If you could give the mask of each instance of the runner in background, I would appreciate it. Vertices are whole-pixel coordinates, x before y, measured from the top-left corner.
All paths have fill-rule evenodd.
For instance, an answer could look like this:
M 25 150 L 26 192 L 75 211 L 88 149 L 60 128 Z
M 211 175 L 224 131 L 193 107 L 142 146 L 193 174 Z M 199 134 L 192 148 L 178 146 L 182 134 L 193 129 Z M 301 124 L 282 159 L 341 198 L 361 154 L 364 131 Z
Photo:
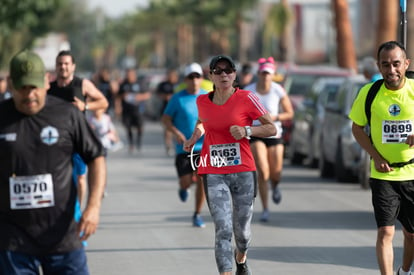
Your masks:
M 160 83 L 157 87 L 156 91 L 157 95 L 161 98 L 162 103 L 161 110 L 161 116 L 162 116 L 167 105 L 170 99 L 174 93 L 174 89 L 178 82 L 179 78 L 178 72 L 174 69 L 168 69 L 166 80 Z M 173 145 L 173 137 L 171 132 L 164 128 L 164 142 L 167 156 L 173 156 L 174 152 Z
M 254 80 L 254 76 L 253 69 L 252 65 L 250 63 L 246 63 L 242 66 L 241 70 L 236 79 L 237 85 L 242 89 L 244 89 L 247 85 L 251 84 Z
M 121 102 L 122 110 L 122 121 L 126 130 L 129 148 L 129 153 L 133 153 L 134 149 L 138 151 L 141 149 L 143 131 L 144 117 L 143 115 L 146 101 L 150 99 L 151 95 L 149 91 L 142 90 L 138 82 L 137 76 L 137 72 L 135 68 L 128 68 L 126 71 L 126 75 L 124 80 L 120 86 L 118 97 Z
M 270 216 L 269 209 L 268 200 L 269 180 L 272 191 L 272 199 L 275 204 L 279 204 L 282 198 L 282 194 L 279 187 L 283 165 L 283 158 L 284 146 L 282 136 L 282 126 L 281 121 L 292 119 L 294 114 L 293 108 L 290 100 L 282 86 L 272 80 L 276 70 L 276 65 L 272 56 L 268 58 L 260 58 L 258 62 L 258 78 L 256 83 L 253 83 L 245 87 L 246 90 L 251 91 L 259 98 L 260 102 L 269 112 L 273 122 L 277 130 L 277 135 L 263 138 L 252 136 L 250 140 L 251 149 L 254 156 L 258 174 L 258 178 L 259 192 L 261 199 L 263 210 L 260 219 L 263 222 L 267 222 Z M 260 125 L 259 121 L 255 120 L 252 126 Z
M 196 102 L 198 96 L 208 92 L 200 88 L 201 83 L 203 78 L 201 66 L 197 63 L 192 63 L 185 68 L 185 82 L 187 88 L 173 95 L 166 107 L 162 117 L 162 121 L 167 131 L 169 131 L 174 135 L 176 144 L 176 155 L 175 164 L 179 180 L 179 196 L 182 202 L 187 201 L 189 194 L 189 189 L 194 182 L 196 182 L 195 203 L 195 209 L 193 217 L 193 226 L 198 227 L 206 227 L 200 214 L 205 198 L 204 189 L 201 177 L 197 176 L 195 170 L 196 156 L 198 156 L 201 150 L 203 139 L 199 139 L 194 145 L 192 153 L 184 152 L 183 143 L 190 138 L 198 118 L 198 114 Z
M 209 69 L 207 68 L 205 69 L 203 69 L 203 77 L 202 81 L 200 85 L 201 89 L 202 89 L 209 92 L 213 90 L 213 83 L 208 77 L 209 73 Z M 175 88 L 174 92 L 177 92 L 182 90 L 186 88 L 186 84 L 184 80 L 183 82 L 178 83 Z
M 99 69 L 97 74 L 94 78 L 94 82 L 96 86 L 103 94 L 107 100 L 108 102 L 108 108 L 106 109 L 106 113 L 110 114 L 111 117 L 115 117 L 115 113 L 114 108 L 115 101 L 114 99 L 119 90 L 119 86 L 118 82 L 111 79 L 111 74 L 110 70 L 106 67 L 103 67 Z
M 56 79 L 50 83 L 50 87 L 48 91 L 48 95 L 52 95 L 72 103 L 74 105 L 81 111 L 84 112 L 88 110 L 106 110 L 108 103 L 102 92 L 98 90 L 94 84 L 89 80 L 75 76 L 76 64 L 74 56 L 70 51 L 65 50 L 59 52 L 56 58 L 55 69 Z M 81 206 L 86 196 L 87 191 L 86 174 L 78 175 L 78 195 Z M 79 171 L 86 171 L 86 165 L 82 159 L 75 157 L 75 161 L 74 166 L 80 165 Z
M 97 110 L 88 112 L 87 116 L 86 116 L 89 124 L 94 131 L 97 136 L 100 140 L 104 148 L 104 155 L 106 159 L 108 152 L 114 150 L 118 150 L 123 147 L 122 143 L 119 138 L 119 136 L 115 127 L 109 114 L 105 113 L 104 110 Z M 105 185 L 104 197 L 108 196 L 107 186 L 107 182 Z

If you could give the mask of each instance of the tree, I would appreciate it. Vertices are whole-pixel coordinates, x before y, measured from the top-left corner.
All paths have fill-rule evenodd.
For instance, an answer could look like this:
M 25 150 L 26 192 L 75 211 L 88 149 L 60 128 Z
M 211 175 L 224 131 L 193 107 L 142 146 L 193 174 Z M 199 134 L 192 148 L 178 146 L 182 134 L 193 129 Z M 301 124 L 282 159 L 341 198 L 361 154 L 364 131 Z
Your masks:
M 23 1 L 3 0 L 0 6 L 0 47 L 2 50 L 0 52 L 0 68 L 6 68 L 9 58 L 17 51 L 25 47 L 30 47 L 36 37 L 43 35 L 51 29 L 51 22 L 54 14 L 63 4 L 65 0 L 27 0 Z
M 152 0 L 146 9 L 138 11 L 127 19 L 123 18 L 114 24 L 119 42 L 133 43 L 140 48 L 140 56 L 145 57 L 152 56 L 159 60 L 158 67 L 166 64 L 183 64 L 195 61 L 201 62 L 207 59 L 212 54 L 222 53 L 237 56 L 244 56 L 246 50 L 243 46 L 243 33 L 240 22 L 248 20 L 244 11 L 253 7 L 257 0 L 230 0 L 226 2 L 226 9 L 223 9 L 223 0 L 172 0 L 168 1 Z
M 237 51 L 236 55 L 237 55 L 239 61 L 243 63 L 243 62 L 247 61 L 248 57 L 248 51 L 246 43 L 246 38 L 247 34 L 244 29 L 244 25 L 252 20 L 246 15 L 246 11 L 248 11 L 257 5 L 259 1 L 257 0 L 231 0 L 226 2 L 229 6 L 228 10 L 230 13 L 229 20 L 228 24 L 231 29 L 232 21 L 233 20 L 236 32 L 235 33 L 235 41 L 237 41 Z
M 98 13 L 89 12 L 86 6 L 87 3 L 83 0 L 71 0 L 69 1 L 65 1 L 63 5 L 56 9 L 51 19 L 51 23 L 53 27 L 49 28 L 56 32 L 65 33 L 71 45 L 71 50 L 76 58 L 77 68 L 79 71 L 84 70 L 92 71 L 95 69 L 94 56 L 94 45 L 98 44 L 99 20 L 99 16 L 103 16 Z
M 337 58 L 338 66 L 352 70 L 357 73 L 357 64 L 356 55 L 353 37 L 352 32 L 351 23 L 349 17 L 349 9 L 348 5 L 347 0 L 332 0 L 335 18 L 337 50 Z
M 263 43 L 264 47 L 263 51 L 265 55 L 270 56 L 277 56 L 277 59 L 283 62 L 288 60 L 288 55 L 289 25 L 292 18 L 292 14 L 288 6 L 287 0 L 284 0 L 279 3 L 272 6 L 266 18 L 265 23 L 263 34 Z M 276 40 L 278 43 L 276 44 Z
M 379 2 L 379 18 L 380 18 L 376 34 L 377 34 L 377 42 L 375 46 L 375 49 L 384 42 L 391 40 L 397 40 L 398 36 L 398 23 L 399 13 L 398 11 L 399 1 L 381 0 Z

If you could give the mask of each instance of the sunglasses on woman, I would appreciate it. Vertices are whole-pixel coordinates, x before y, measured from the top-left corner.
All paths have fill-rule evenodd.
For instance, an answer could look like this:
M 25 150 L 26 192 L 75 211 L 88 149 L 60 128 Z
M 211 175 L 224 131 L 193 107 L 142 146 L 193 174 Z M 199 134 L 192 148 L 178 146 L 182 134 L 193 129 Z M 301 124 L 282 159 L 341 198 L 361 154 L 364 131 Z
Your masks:
M 222 74 L 222 72 L 225 72 L 226 74 L 230 74 L 234 72 L 235 71 L 231 68 L 226 68 L 224 69 L 218 68 L 214 69 L 212 71 L 213 74 L 218 75 Z

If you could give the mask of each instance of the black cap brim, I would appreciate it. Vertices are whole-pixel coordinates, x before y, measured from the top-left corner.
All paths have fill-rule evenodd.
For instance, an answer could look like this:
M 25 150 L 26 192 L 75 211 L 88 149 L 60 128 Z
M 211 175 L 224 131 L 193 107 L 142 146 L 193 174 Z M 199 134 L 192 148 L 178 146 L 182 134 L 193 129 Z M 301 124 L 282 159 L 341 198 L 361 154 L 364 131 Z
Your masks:
M 213 58 L 210 63 L 210 70 L 216 69 L 215 68 L 218 62 L 223 61 L 227 61 L 230 65 L 233 70 L 236 70 L 236 67 L 234 62 L 231 58 L 231 57 L 223 55 L 218 55 Z

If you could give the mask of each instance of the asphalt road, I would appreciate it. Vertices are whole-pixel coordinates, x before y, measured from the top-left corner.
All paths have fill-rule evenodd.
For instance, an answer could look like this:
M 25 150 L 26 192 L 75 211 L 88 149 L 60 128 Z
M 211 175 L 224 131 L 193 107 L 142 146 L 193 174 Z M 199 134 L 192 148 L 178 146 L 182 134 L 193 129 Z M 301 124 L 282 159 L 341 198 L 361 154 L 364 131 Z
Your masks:
M 194 207 L 194 191 L 188 202 L 182 203 L 177 196 L 178 185 L 174 165 L 174 158 L 166 156 L 163 144 L 162 129 L 158 122 L 146 122 L 142 151 L 129 154 L 125 148 L 117 152 L 110 153 L 107 160 L 108 174 L 108 196 L 104 199 L 99 230 L 88 242 L 87 253 L 91 275 L 134 274 L 207 275 L 218 274 L 214 257 L 214 227 L 206 206 L 202 213 L 207 227 L 202 229 L 192 227 L 191 218 Z M 301 275 L 305 274 L 368 275 L 379 274 L 375 253 L 376 228 L 370 200 L 370 191 L 363 190 L 356 184 L 340 184 L 333 181 L 319 179 L 317 170 L 286 164 L 284 168 L 281 186 L 283 197 L 281 205 L 271 205 L 271 217 L 268 223 L 258 222 L 261 210 L 259 198 L 255 204 L 255 213 L 252 226 L 253 237 L 248 256 L 248 261 L 254 275 L 281 274 Z M 402 250 L 402 231 L 398 229 L 394 243 L 395 259 L 395 270 L 400 265 Z M 124 136 L 123 128 L 119 128 L 120 135 Z

